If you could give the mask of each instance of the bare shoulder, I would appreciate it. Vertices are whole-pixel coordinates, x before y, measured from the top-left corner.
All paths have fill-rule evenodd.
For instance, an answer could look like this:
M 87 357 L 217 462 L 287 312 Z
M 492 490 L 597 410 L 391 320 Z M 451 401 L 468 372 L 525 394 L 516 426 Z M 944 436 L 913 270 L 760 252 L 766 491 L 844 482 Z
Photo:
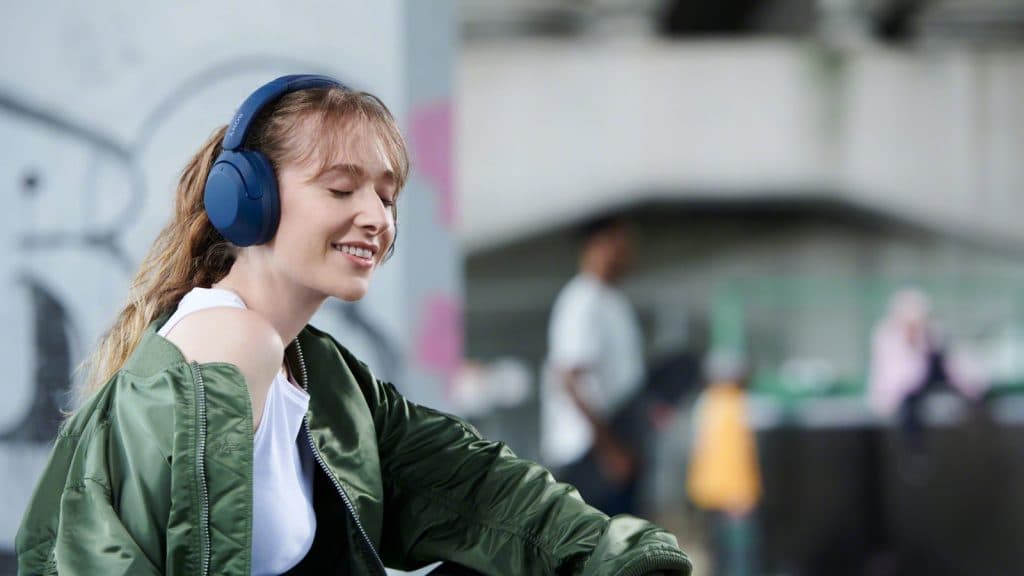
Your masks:
M 284 346 L 279 334 L 269 322 L 256 312 L 240 308 L 218 307 L 194 312 L 186 316 L 165 337 L 178 347 L 187 360 L 201 363 L 224 362 L 235 365 L 243 376 L 249 389 L 252 405 L 254 428 L 259 426 L 268 390 L 283 362 Z
M 255 376 L 257 383 L 264 381 L 268 386 L 283 362 L 284 345 L 278 333 L 268 321 L 256 312 L 240 308 L 218 307 L 198 311 L 187 315 L 168 333 L 167 338 L 179 348 L 187 360 L 201 363 L 224 362 L 235 364 L 246 377 Z

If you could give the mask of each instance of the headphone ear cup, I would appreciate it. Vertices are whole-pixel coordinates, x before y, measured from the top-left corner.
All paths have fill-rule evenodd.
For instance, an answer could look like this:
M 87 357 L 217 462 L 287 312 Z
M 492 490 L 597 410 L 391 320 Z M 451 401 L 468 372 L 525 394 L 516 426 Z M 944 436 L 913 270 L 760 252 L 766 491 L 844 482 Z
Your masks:
M 280 209 L 276 176 L 268 159 L 261 152 L 244 150 L 240 151 L 223 151 L 216 160 L 207 178 L 204 193 L 204 204 L 211 223 L 226 239 L 239 247 L 265 243 L 273 237 L 279 221 Z
M 248 192 L 257 194 L 253 199 L 260 204 L 261 224 L 259 239 L 255 244 L 262 244 L 270 241 L 275 235 L 280 219 L 280 200 L 278 182 L 275 171 L 270 161 L 262 152 L 244 150 L 239 152 L 245 156 L 254 173 L 253 184 L 247 188 Z

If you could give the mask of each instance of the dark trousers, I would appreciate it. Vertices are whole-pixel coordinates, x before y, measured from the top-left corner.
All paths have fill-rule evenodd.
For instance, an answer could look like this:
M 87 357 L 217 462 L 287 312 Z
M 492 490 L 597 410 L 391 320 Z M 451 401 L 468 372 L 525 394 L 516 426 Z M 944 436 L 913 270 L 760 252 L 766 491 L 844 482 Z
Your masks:
M 558 481 L 573 485 L 580 493 L 586 502 L 610 516 L 621 514 L 636 514 L 635 504 L 637 483 L 635 474 L 625 485 L 619 486 L 607 478 L 598 461 L 595 451 L 592 447 L 585 455 L 575 462 L 553 472 Z

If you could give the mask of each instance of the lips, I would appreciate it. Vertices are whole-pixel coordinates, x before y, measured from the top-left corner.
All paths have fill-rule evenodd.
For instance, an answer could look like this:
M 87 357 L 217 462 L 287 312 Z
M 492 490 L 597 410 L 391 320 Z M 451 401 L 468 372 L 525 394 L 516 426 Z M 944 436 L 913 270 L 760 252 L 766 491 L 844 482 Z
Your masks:
M 362 269 L 371 269 L 374 265 L 374 257 L 377 251 L 377 247 L 371 244 L 359 243 L 331 243 L 333 249 L 339 252 L 355 266 Z

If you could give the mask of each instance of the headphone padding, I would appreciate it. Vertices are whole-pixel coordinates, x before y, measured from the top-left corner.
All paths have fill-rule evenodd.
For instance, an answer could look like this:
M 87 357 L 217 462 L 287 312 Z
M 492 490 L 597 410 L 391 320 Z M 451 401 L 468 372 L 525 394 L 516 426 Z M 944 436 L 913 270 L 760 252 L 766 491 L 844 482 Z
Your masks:
M 211 223 L 228 240 L 238 246 L 248 246 L 267 242 L 274 236 L 279 220 L 280 206 L 276 176 L 268 159 L 258 151 L 243 150 L 239 151 L 223 151 L 216 160 L 207 179 L 204 195 L 204 204 Z

